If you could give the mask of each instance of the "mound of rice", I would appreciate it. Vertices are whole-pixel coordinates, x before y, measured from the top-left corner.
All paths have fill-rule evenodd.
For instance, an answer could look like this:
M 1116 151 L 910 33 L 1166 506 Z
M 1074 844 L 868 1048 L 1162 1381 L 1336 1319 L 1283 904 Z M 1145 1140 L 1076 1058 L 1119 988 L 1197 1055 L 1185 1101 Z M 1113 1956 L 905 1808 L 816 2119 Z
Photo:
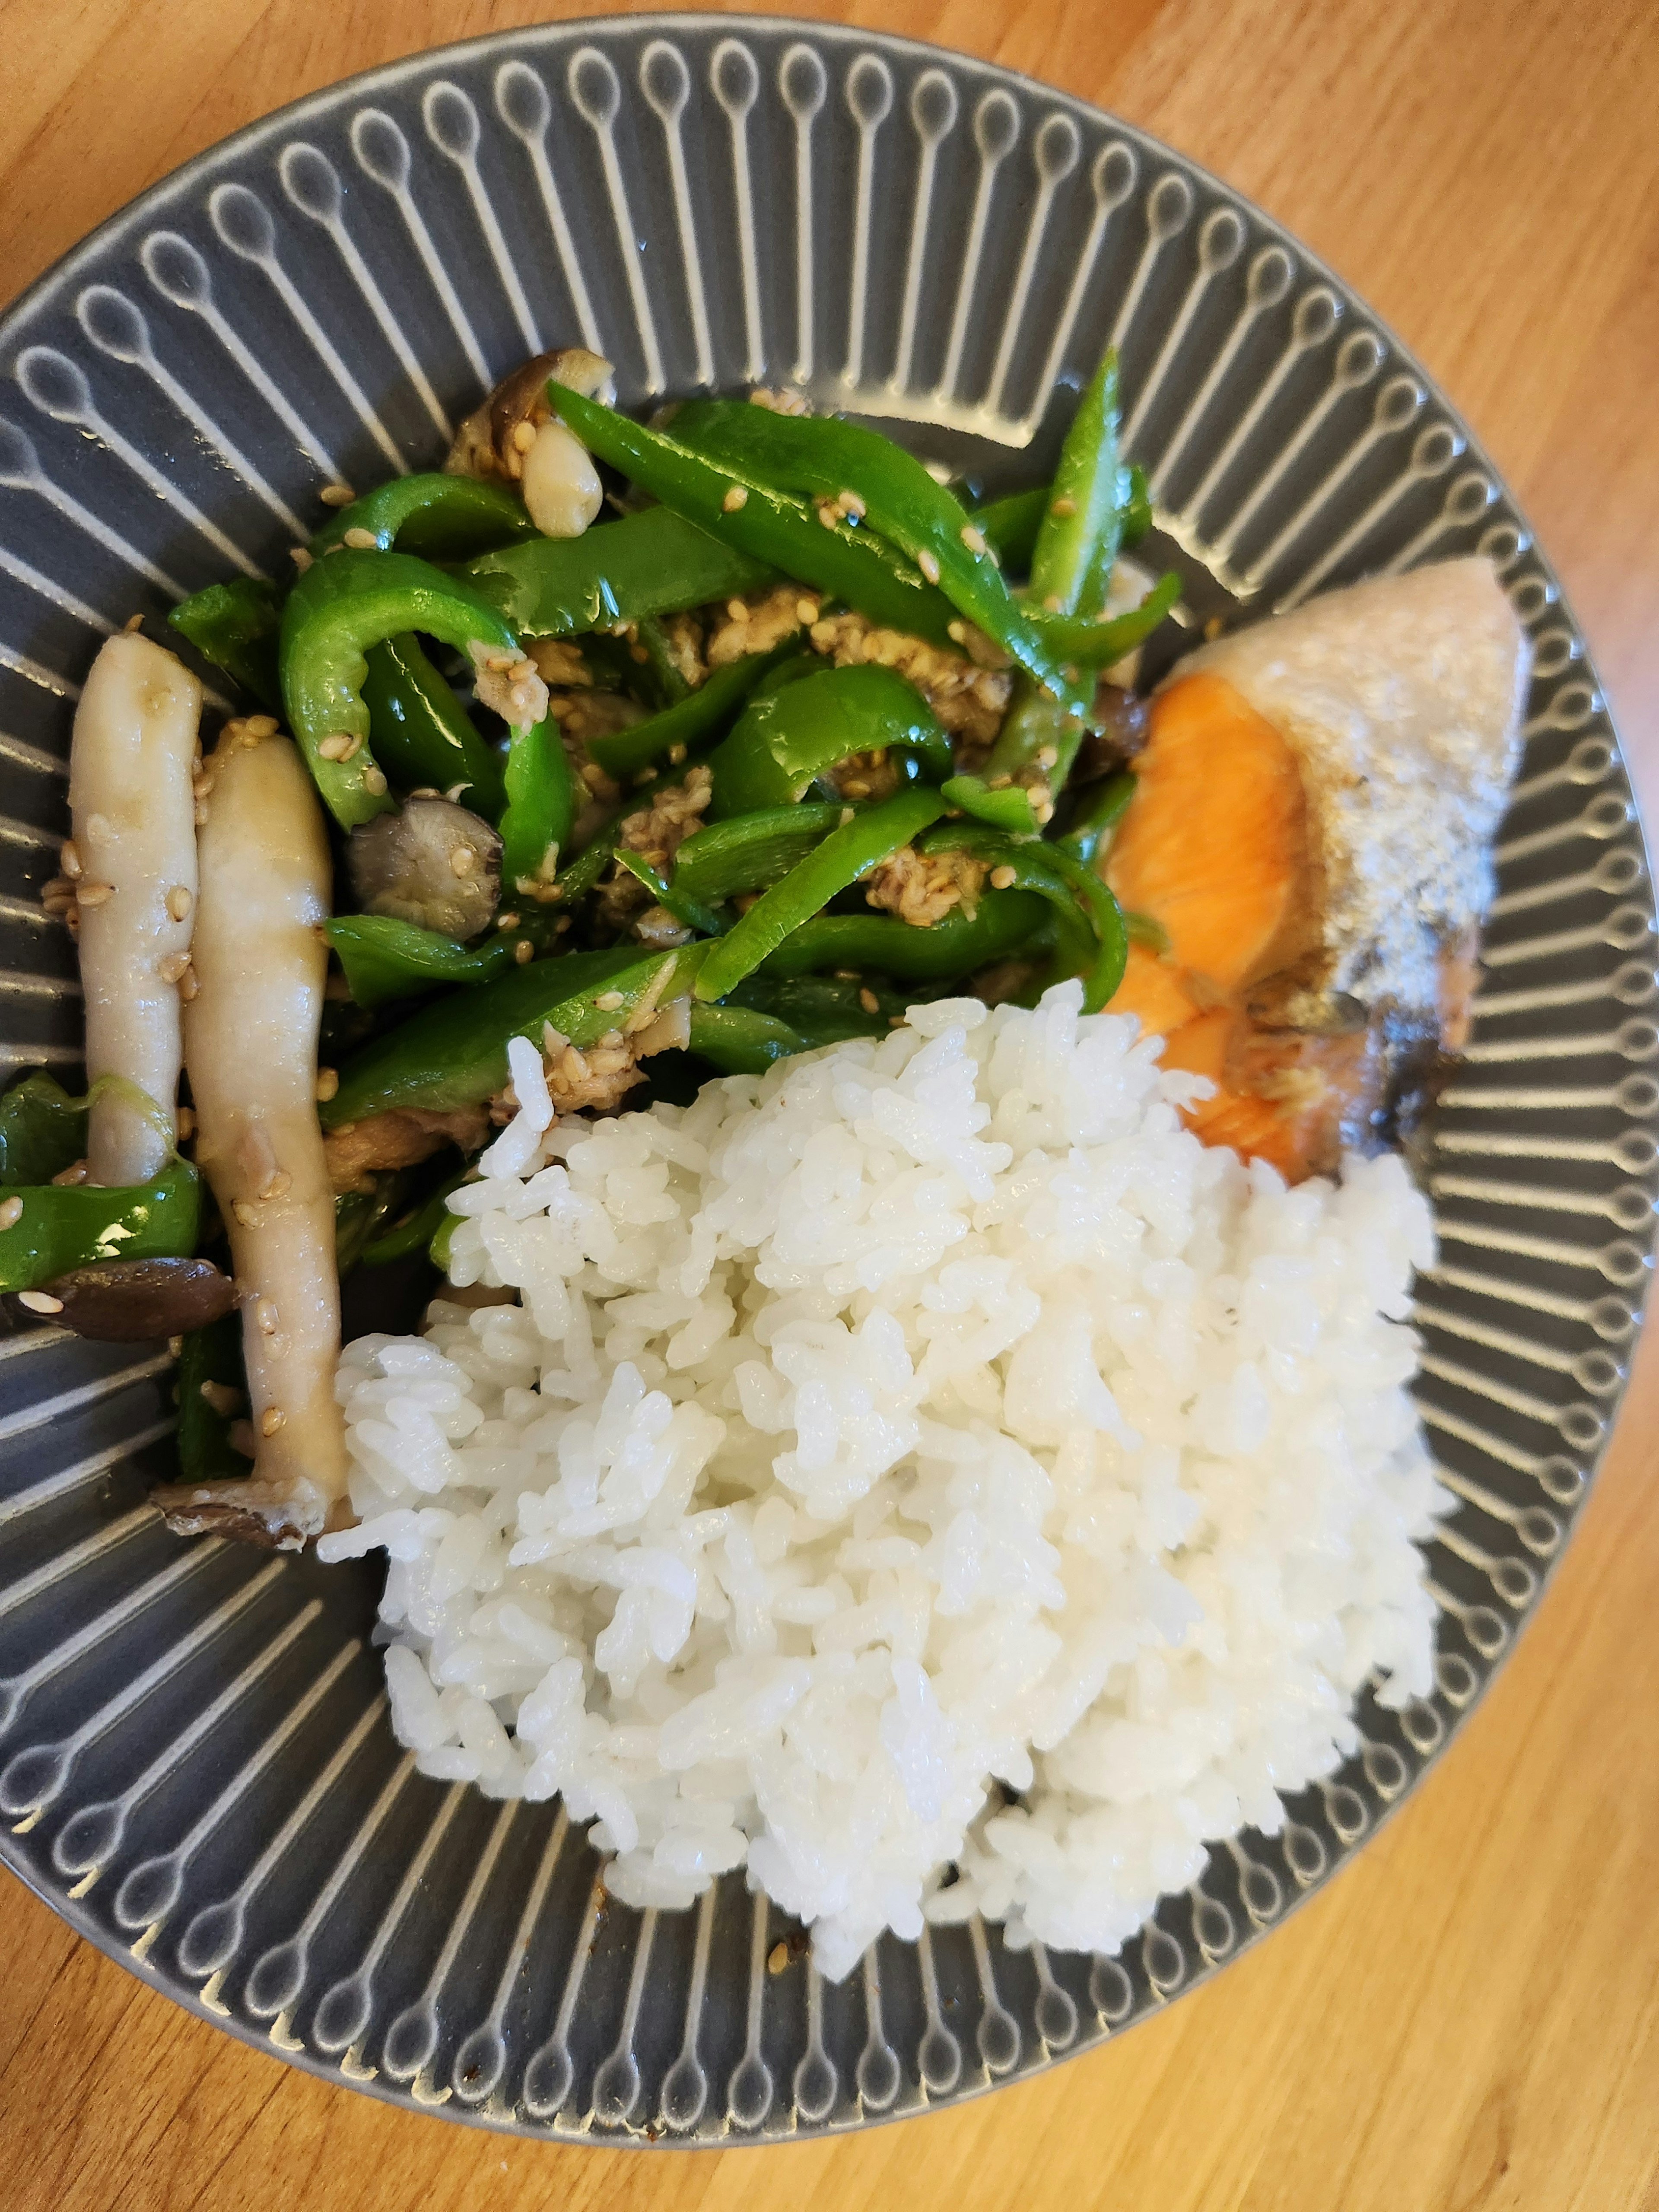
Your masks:
M 878 1934 L 983 1912 L 1021 1942 L 1110 1951 L 1204 1864 L 1206 1840 L 1283 1819 L 1278 1796 L 1330 1771 L 1357 1743 L 1351 1703 L 1368 1677 L 1395 1703 L 1429 1690 L 1433 1613 L 1414 1543 L 1443 1506 L 1407 1390 L 1417 1347 L 1404 1319 L 1410 1267 L 1431 1255 L 1429 1209 L 1391 1157 L 1295 1188 L 1184 1132 L 1176 1111 L 1197 1079 L 1162 1072 L 1131 1018 L 1084 1017 L 1073 984 L 1029 1012 L 960 1000 L 920 1007 L 894 1032 L 708 1085 L 693 1104 L 554 1126 L 537 1054 L 514 1046 L 519 1114 L 454 1199 L 453 1283 L 517 1286 L 520 1304 L 433 1305 L 424 1336 L 358 1340 L 341 1366 L 361 1525 L 319 1545 L 325 1559 L 386 1551 L 387 1677 L 396 1729 L 427 1774 L 565 1804 L 613 1860 L 607 1884 L 624 1902 L 681 1907 L 732 1867 L 812 1927 L 818 1965 L 840 1978 Z

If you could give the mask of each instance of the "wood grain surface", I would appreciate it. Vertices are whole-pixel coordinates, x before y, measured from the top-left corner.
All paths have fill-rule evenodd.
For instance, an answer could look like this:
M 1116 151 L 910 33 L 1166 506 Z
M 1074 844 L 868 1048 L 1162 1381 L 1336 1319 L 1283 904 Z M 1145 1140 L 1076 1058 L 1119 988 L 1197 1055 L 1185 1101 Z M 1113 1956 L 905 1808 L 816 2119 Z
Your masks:
M 187 2016 L 77 1939 L 16 1882 L 0 1876 L 0 2204 L 9 2212 L 311 2211 L 830 2212 L 903 2204 L 906 2212 L 1109 2207 L 1118 2212 L 1612 2212 L 1659 2204 L 1659 1344 L 1649 1343 L 1582 1528 L 1539 1619 L 1455 1750 L 1356 1864 L 1263 1947 L 1121 2043 L 969 2106 L 851 2138 L 797 2147 L 656 2154 L 505 2141 L 397 2111 L 293 2070 Z M 1330 260 L 1414 349 L 1476 427 L 1560 569 L 1605 676 L 1652 819 L 1659 793 L 1659 7 L 1645 0 L 890 0 L 848 16 L 999 59 L 1114 109 L 1222 173 Z M 0 297 L 15 293 L 94 224 L 187 157 L 285 100 L 385 58 L 569 9 L 433 0 L 0 0 Z

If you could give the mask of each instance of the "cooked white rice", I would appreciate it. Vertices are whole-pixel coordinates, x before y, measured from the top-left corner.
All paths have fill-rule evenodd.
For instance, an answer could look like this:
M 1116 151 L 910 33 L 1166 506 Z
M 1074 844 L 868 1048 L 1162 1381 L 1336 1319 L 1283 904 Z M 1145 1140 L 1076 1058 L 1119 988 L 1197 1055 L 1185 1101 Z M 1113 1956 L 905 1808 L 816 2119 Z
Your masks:
M 983 1912 L 1021 1941 L 1109 1951 L 1204 1864 L 1206 1840 L 1282 1820 L 1278 1796 L 1330 1771 L 1357 1743 L 1351 1704 L 1369 1677 L 1395 1703 L 1430 1688 L 1433 1613 L 1414 1543 L 1443 1506 L 1409 1400 L 1408 1271 L 1431 1255 L 1430 1211 L 1392 1157 L 1296 1188 L 1183 1131 L 1174 1108 L 1203 1086 L 1159 1069 L 1131 1017 L 1080 1017 L 1073 983 L 1030 1012 L 962 1000 L 918 1007 L 896 1031 L 706 1085 L 695 1104 L 553 1127 L 535 1053 L 514 1049 L 520 1112 L 454 1199 L 453 1281 L 519 1287 L 521 1304 L 434 1306 L 422 1338 L 368 1336 L 349 1347 L 341 1369 L 361 1525 L 319 1546 L 330 1559 L 386 1550 L 386 1670 L 396 1730 L 427 1774 L 565 1804 L 613 1860 L 608 1887 L 629 1904 L 683 1906 L 732 1867 L 812 1926 L 817 1963 L 839 1978 L 878 1933 Z

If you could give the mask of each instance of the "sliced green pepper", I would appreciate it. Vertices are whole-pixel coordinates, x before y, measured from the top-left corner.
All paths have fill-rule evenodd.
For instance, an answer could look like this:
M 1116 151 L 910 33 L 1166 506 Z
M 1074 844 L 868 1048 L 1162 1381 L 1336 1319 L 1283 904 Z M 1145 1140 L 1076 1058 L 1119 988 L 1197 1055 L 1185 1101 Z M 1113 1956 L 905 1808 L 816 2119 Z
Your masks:
M 510 935 L 502 934 L 470 949 L 449 937 L 389 916 L 357 915 L 335 917 L 322 925 L 322 933 L 338 955 L 354 1001 L 368 1008 L 422 994 L 442 986 L 483 983 L 514 963 Z
M 517 654 L 517 635 L 495 607 L 467 582 L 404 553 L 346 550 L 314 562 L 294 587 L 283 612 L 281 635 L 281 670 L 288 719 L 324 799 L 342 826 L 348 829 L 394 806 L 368 743 L 370 717 L 362 695 L 368 649 L 410 630 L 429 634 L 464 653 L 475 642 Z M 337 737 L 356 745 L 346 758 L 331 758 L 321 748 Z
M 979 775 L 960 775 L 947 781 L 942 787 L 943 794 L 951 805 L 969 817 L 1012 836 L 1036 837 L 1041 830 L 1025 789 L 1010 783 L 994 789 Z
M 385 1232 L 364 1246 L 361 1262 L 370 1268 L 390 1264 L 426 1249 L 451 1216 L 447 1206 L 448 1195 L 473 1176 L 475 1170 L 469 1164 L 445 1179 L 419 1206 Z
M 1121 506 L 1118 449 L 1118 366 L 1115 350 L 1109 348 L 1081 396 L 1066 436 L 1034 546 L 1030 574 L 1031 600 L 1050 615 L 1096 617 L 1102 608 L 1121 535 Z
M 1154 519 L 1148 481 L 1144 470 L 1139 464 L 1132 464 L 1128 470 L 1128 484 L 1123 503 L 1121 544 L 1125 549 L 1132 548 L 1145 538 L 1152 526 Z
M 434 561 L 460 561 L 506 544 L 538 538 L 539 535 L 519 497 L 495 483 L 463 475 L 428 471 L 392 479 L 336 512 L 312 539 L 309 550 L 314 558 L 331 553 L 352 532 L 369 532 L 382 551 L 393 546 Z
M 824 528 L 809 502 L 776 489 L 753 469 L 715 463 L 669 434 L 644 428 L 623 415 L 550 382 L 548 398 L 571 429 L 599 458 L 627 472 L 643 489 L 737 550 L 848 603 L 874 621 L 947 645 L 954 614 L 951 601 L 884 541 L 840 521 Z M 741 500 L 728 507 L 727 497 L 739 494 Z
M 1109 668 L 1150 636 L 1180 599 L 1182 586 L 1177 572 L 1164 572 L 1138 606 L 1107 621 L 1092 621 L 1079 617 L 1038 617 L 1038 624 L 1054 650 L 1072 665 L 1088 669 Z
M 491 599 L 520 635 L 565 636 L 593 631 L 742 594 L 771 580 L 771 568 L 665 504 L 592 527 L 575 539 L 540 538 L 472 560 L 463 572 L 471 585 Z
M 1122 771 L 1079 791 L 1075 807 L 1065 831 L 1053 842 L 1068 851 L 1085 866 L 1093 869 L 1103 848 L 1109 848 L 1112 835 L 1135 793 L 1136 778 L 1132 775 Z
M 71 1097 L 49 1073 L 36 1068 L 20 1077 L 0 1098 L 0 1187 L 46 1183 L 86 1156 L 88 1147 L 88 1099 Z
M 539 1045 L 547 1024 L 580 1048 L 615 1029 L 623 1030 L 643 1001 L 664 1005 L 690 987 L 710 947 L 700 943 L 665 952 L 645 953 L 636 944 L 599 952 L 562 956 L 510 969 L 475 990 L 455 993 L 364 1048 L 342 1068 L 338 1091 L 319 1110 L 325 1127 L 336 1128 L 398 1107 L 442 1112 L 482 1103 L 505 1086 L 509 1079 L 508 1038 L 521 1034 Z
M 0 1291 L 19 1291 L 35 1287 L 73 1269 L 104 1261 L 188 1255 L 194 1252 L 199 1224 L 200 1183 L 193 1166 L 176 1159 L 151 1184 L 109 1188 L 89 1184 L 15 1188 L 6 1196 L 21 1206 L 18 1217 L 0 1231 Z
M 728 737 L 709 758 L 714 784 L 708 814 L 710 821 L 800 802 L 835 765 L 860 752 L 892 751 L 908 775 L 940 781 L 951 772 L 952 757 L 948 738 L 921 695 L 893 670 L 867 662 L 842 668 L 823 668 L 763 698 L 753 699 Z
M 1042 486 L 991 502 L 973 511 L 971 519 L 992 548 L 1004 568 L 1028 574 L 1038 533 L 1050 496 L 1048 487 Z
M 1059 963 L 1062 972 L 1081 974 L 1085 983 L 1085 1012 L 1098 1012 L 1109 1000 L 1121 981 L 1128 942 L 1121 912 L 1107 885 L 1071 853 L 1057 844 L 1018 842 L 986 828 L 952 823 L 922 840 L 919 850 L 955 850 L 968 854 L 1006 878 L 1001 888 L 1028 891 L 1044 898 L 1055 908 L 1060 923 Z
M 186 599 L 173 610 L 167 619 L 208 661 L 224 671 L 256 703 L 279 714 L 283 710 L 277 646 L 281 617 L 279 597 L 274 586 L 261 580 L 243 577 L 210 586 Z
M 817 975 L 778 978 L 757 975 L 747 978 L 721 1004 L 744 1006 L 769 1015 L 792 1028 L 807 1049 L 860 1036 L 879 1037 L 902 1018 L 909 1000 L 892 992 L 879 977 L 854 979 Z
M 792 1056 L 807 1048 L 805 1041 L 785 1022 L 768 1013 L 736 1006 L 694 1004 L 690 1015 L 690 1049 L 725 1074 L 761 1074 L 778 1059 Z
M 888 915 L 820 915 L 786 938 L 758 971 L 766 977 L 791 977 L 848 969 L 914 982 L 940 982 L 962 978 L 994 962 L 1046 948 L 1053 934 L 1050 911 L 1044 901 L 1027 892 L 1010 890 L 985 891 L 972 918 L 957 909 L 923 928 Z
M 368 1247 L 385 1224 L 400 1207 L 411 1182 L 411 1170 L 374 1172 L 368 1178 L 368 1188 L 337 1194 L 335 1203 L 336 1269 L 343 1279 L 362 1261 Z
M 405 792 L 428 787 L 446 793 L 462 784 L 461 802 L 491 823 L 499 819 L 504 798 L 502 759 L 479 733 L 447 683 L 430 662 L 414 635 L 402 634 L 368 649 L 362 696 L 368 710 L 371 745 L 374 757 L 394 786 Z
M 834 503 L 852 494 L 870 529 L 917 564 L 960 613 L 1003 647 L 1031 678 L 1063 695 L 1068 688 L 1060 666 L 1010 592 L 983 533 L 951 492 L 936 482 L 921 462 L 879 433 L 836 417 L 783 415 L 740 401 L 711 399 L 690 402 L 673 417 L 672 434 L 678 442 L 745 482 Z M 821 514 L 839 514 L 840 507 L 826 505 Z
M 567 843 L 586 793 L 579 795 L 577 781 L 557 723 L 549 715 L 535 725 L 511 732 L 504 775 L 507 804 L 499 821 L 501 838 L 501 878 L 504 899 L 523 893 L 550 875 L 550 862 Z
M 793 652 L 793 635 L 769 653 L 750 655 L 710 672 L 703 684 L 677 703 L 623 731 L 587 739 L 587 752 L 604 771 L 617 781 L 625 781 L 641 769 L 666 761 L 678 746 L 689 757 L 739 710 L 767 674 Z
M 918 788 L 872 806 L 828 836 L 814 853 L 767 890 L 723 938 L 711 946 L 693 988 L 696 998 L 705 1002 L 721 998 L 762 963 L 787 936 L 819 914 L 832 897 L 890 857 L 945 811 L 945 802 L 937 792 Z
M 703 825 L 681 845 L 676 856 L 672 884 L 684 896 L 713 906 L 742 891 L 767 888 L 814 851 L 830 834 L 840 828 L 849 809 L 842 803 L 793 805 L 761 810 Z
M 216 1396 L 228 1389 L 238 1395 L 243 1418 L 248 1410 L 240 1317 L 233 1312 L 207 1328 L 185 1333 L 179 1356 L 177 1446 L 182 1478 L 188 1484 L 246 1476 L 252 1462 L 230 1443 L 230 1431 L 237 1414 L 222 1411 L 202 1390 L 205 1383 Z

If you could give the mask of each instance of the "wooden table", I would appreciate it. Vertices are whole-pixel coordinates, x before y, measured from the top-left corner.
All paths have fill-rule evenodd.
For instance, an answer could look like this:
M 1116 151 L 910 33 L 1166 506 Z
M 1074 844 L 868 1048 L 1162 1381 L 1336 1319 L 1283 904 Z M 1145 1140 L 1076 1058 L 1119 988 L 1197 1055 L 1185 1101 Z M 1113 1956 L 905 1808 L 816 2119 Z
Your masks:
M 521 2212 L 547 2205 L 782 2212 L 782 2208 L 1111 2207 L 1114 2212 L 1578 2212 L 1659 2205 L 1659 1499 L 1653 1499 L 1659 1344 L 1650 1341 L 1583 1526 L 1540 1619 L 1452 1755 L 1353 1868 L 1262 1948 L 1121 2044 L 963 2110 L 842 2141 L 761 2152 L 654 2155 L 502 2142 L 382 2106 L 284 2068 L 184 2014 L 76 1937 L 17 1884 L 5 1881 L 0 1923 L 0 2202 L 15 2212 L 221 2212 L 300 2203 L 309 2212 Z M 1659 805 L 1659 16 L 1649 0 L 1067 0 L 1018 10 L 1007 0 L 898 0 L 849 14 L 995 58 L 1108 106 L 1168 139 L 1254 196 L 1352 281 L 1460 403 L 1533 517 L 1592 638 L 1651 811 Z M 511 0 L 0 0 L 0 296 L 15 292 L 95 222 L 189 155 L 279 103 L 361 68 L 442 40 L 560 12 Z

